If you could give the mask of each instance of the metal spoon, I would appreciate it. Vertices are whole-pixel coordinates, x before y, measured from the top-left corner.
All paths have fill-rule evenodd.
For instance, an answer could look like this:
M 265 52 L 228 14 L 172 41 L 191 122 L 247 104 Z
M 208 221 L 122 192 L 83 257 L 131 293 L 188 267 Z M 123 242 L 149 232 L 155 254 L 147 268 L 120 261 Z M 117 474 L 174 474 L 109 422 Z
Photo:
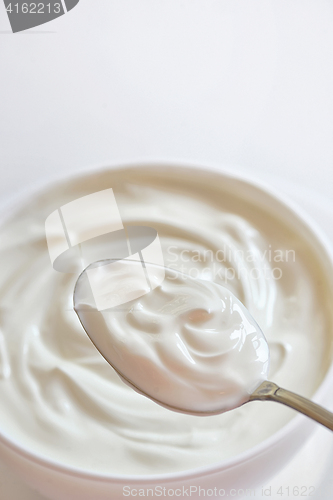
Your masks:
M 325 409 L 324 408 L 308 399 L 287 390 L 281 388 L 274 383 L 265 380 L 253 393 L 250 397 L 249 401 L 253 401 L 257 400 L 262 401 L 273 401 L 278 402 L 295 410 L 303 414 L 333 431 L 333 413 Z
M 287 390 L 281 388 L 273 382 L 265 381 L 251 394 L 247 402 L 256 401 L 275 401 L 291 408 L 303 414 L 333 431 L 333 413 L 308 399 Z M 95 346 L 106 360 L 118 374 L 123 381 L 137 392 L 145 396 L 166 408 L 178 412 L 201 416 L 208 416 L 223 413 L 223 410 L 211 412 L 204 412 L 190 411 L 183 408 L 171 406 L 153 397 L 135 385 L 135 381 L 129 379 L 112 364 L 105 353 L 97 346 L 92 337 L 83 324 L 80 317 L 80 308 L 77 307 L 78 300 L 77 295 L 78 283 L 85 275 L 87 269 L 92 268 L 97 265 L 99 268 L 115 260 L 111 259 L 94 263 L 81 273 L 75 285 L 73 296 L 73 301 L 74 309 L 86 333 Z M 153 264 L 153 266 L 161 271 L 162 267 Z M 140 263 L 135 261 L 136 266 Z

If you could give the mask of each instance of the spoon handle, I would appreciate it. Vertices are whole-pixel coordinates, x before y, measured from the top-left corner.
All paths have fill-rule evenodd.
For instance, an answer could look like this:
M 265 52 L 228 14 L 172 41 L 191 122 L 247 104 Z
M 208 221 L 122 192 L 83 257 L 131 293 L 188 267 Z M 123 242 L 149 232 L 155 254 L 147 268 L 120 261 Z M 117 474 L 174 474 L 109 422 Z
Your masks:
M 261 384 L 251 396 L 250 401 L 258 400 L 275 401 L 285 405 L 297 411 L 302 413 L 333 431 L 333 414 L 319 405 L 305 398 L 287 390 L 283 389 L 271 382 L 266 381 Z

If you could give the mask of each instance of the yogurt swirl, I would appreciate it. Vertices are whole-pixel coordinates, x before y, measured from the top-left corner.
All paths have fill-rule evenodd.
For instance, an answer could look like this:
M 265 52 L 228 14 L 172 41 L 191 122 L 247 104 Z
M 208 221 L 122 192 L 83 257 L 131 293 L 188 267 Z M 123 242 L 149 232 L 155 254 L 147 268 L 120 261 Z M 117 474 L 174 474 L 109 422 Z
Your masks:
M 164 406 L 191 414 L 208 414 L 221 413 L 237 407 L 248 401 L 251 394 L 267 377 L 269 362 L 269 352 L 267 343 L 261 330 L 242 303 L 227 289 L 212 282 L 194 279 L 175 271 L 167 270 L 162 285 L 156 275 L 157 286 L 150 292 L 119 307 L 98 311 L 86 272 L 82 273 L 75 287 L 74 308 L 90 338 L 105 358 L 132 387 Z M 114 271 L 122 287 L 129 288 L 133 281 L 128 270 L 129 262 L 120 261 L 116 263 L 102 263 L 99 268 L 100 274 L 110 266 L 118 268 Z M 134 268 L 142 263 L 132 261 Z M 152 269 L 150 265 L 150 277 L 154 279 Z
M 0 391 L 1 403 L 0 430 L 20 445 L 54 461 L 93 472 L 109 474 L 151 474 L 175 472 L 212 464 L 248 449 L 274 433 L 294 417 L 294 412 L 282 406 L 256 403 L 247 404 L 230 412 L 206 418 L 173 412 L 158 405 L 127 387 L 94 346 L 84 331 L 73 308 L 73 291 L 77 276 L 58 273 L 51 268 L 44 232 L 45 219 L 58 207 L 80 197 L 109 187 L 113 189 L 124 225 L 150 226 L 158 232 L 166 265 L 193 277 L 226 286 L 245 306 L 265 333 L 271 354 L 269 377 L 279 385 L 310 398 L 326 373 L 330 358 L 332 315 L 328 282 L 322 265 L 308 240 L 266 206 L 262 206 L 226 182 L 224 177 L 207 172 L 185 171 L 177 169 L 129 168 L 95 173 L 55 185 L 35 196 L 0 227 Z M 137 331 L 145 317 L 136 312 L 130 320 Z M 282 276 L 275 280 L 273 269 L 281 268 Z M 295 258 L 286 258 L 288 250 L 293 250 Z M 149 326 L 154 337 L 154 322 Z M 278 262 L 272 256 L 281 256 Z

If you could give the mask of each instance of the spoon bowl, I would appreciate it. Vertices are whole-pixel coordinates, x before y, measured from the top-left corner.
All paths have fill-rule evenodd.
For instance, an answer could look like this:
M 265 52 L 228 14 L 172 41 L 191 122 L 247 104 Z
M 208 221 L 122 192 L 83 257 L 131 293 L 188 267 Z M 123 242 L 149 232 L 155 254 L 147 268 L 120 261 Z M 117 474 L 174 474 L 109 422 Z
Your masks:
M 195 279 L 178 271 L 155 264 L 129 259 L 120 260 L 108 259 L 93 263 L 82 272 L 76 283 L 73 296 L 74 309 L 86 333 L 99 351 L 127 385 L 162 406 L 173 411 L 200 416 L 216 415 L 233 409 L 251 401 L 275 401 L 290 407 L 302 413 L 333 430 L 333 414 L 307 399 L 290 392 L 267 380 L 269 365 L 269 350 L 267 342 L 259 326 L 244 305 L 227 289 L 218 284 L 205 280 Z

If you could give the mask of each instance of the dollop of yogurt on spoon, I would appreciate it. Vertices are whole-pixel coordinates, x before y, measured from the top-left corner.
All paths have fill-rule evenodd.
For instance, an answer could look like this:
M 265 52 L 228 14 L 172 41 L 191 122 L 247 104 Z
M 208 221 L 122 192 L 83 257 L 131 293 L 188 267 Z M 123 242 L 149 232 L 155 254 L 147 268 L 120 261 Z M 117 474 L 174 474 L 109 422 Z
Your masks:
M 85 330 L 96 347 L 123 379 L 136 390 L 165 407 L 186 413 L 208 415 L 225 412 L 241 405 L 249 400 L 251 394 L 267 377 L 269 365 L 269 348 L 263 333 L 244 305 L 227 289 L 213 282 L 192 278 L 177 271 L 165 269 L 165 277 L 162 283 L 151 290 L 142 290 L 142 295 L 119 306 L 101 310 L 97 309 L 87 272 L 83 272 L 77 281 L 74 294 L 74 308 Z M 117 265 L 117 279 L 123 291 L 133 286 L 133 280 L 120 261 Z

